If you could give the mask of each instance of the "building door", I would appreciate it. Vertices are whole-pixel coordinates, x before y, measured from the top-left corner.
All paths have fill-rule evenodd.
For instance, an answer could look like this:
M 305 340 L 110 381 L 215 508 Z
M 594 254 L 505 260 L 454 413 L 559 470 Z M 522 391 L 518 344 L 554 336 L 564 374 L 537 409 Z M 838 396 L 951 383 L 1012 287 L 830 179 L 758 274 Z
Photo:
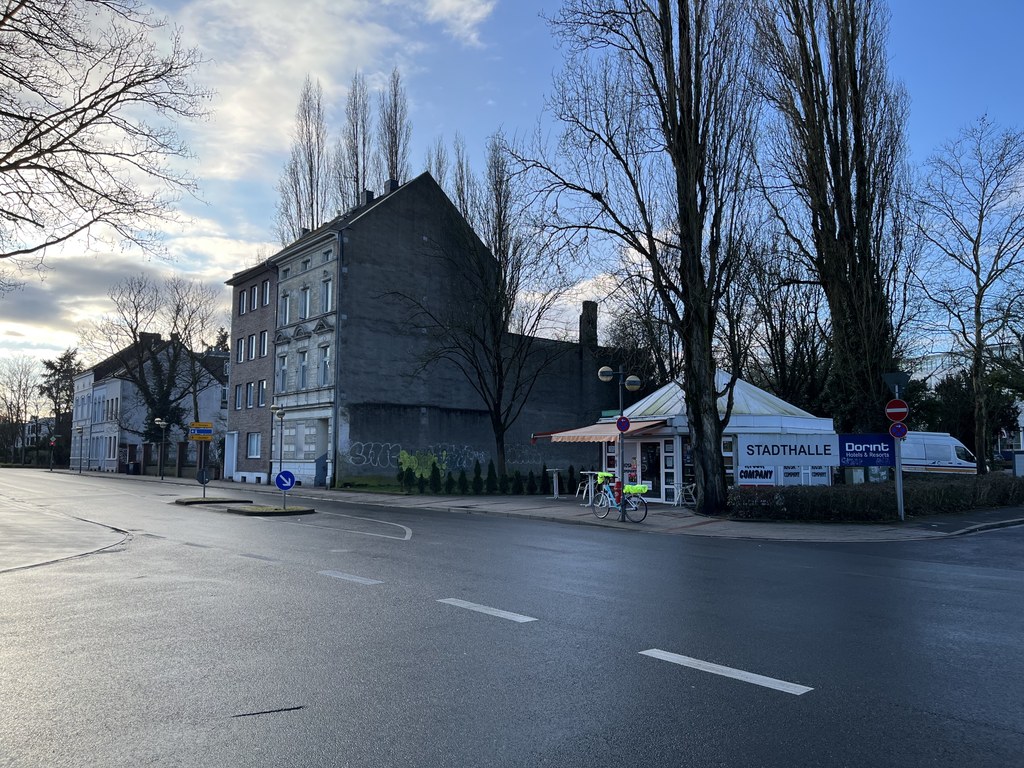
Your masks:
M 649 484 L 650 492 L 644 495 L 649 498 L 662 499 L 662 480 L 661 441 L 653 442 L 643 442 L 639 443 L 640 465 L 639 482 Z

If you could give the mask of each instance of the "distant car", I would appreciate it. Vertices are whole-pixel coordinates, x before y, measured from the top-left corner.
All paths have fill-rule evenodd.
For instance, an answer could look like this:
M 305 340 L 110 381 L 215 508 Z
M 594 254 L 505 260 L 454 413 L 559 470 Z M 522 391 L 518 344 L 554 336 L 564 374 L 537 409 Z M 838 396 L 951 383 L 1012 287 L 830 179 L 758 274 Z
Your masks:
M 928 432 L 915 432 L 911 431 L 903 442 L 901 448 L 901 461 L 904 472 L 971 474 L 977 474 L 977 461 L 972 452 L 958 440 L 948 433 Z

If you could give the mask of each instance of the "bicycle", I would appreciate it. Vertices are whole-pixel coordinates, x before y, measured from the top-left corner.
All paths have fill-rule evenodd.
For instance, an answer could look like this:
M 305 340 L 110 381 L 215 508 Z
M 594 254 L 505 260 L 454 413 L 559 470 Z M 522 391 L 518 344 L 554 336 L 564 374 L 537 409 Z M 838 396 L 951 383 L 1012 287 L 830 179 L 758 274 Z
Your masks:
M 623 490 L 623 511 L 628 520 L 638 524 L 646 518 L 648 511 L 648 505 L 642 494 L 647 492 L 646 485 L 624 485 Z M 600 519 L 606 518 L 611 508 L 619 508 L 618 502 L 616 502 L 611 480 L 613 476 L 611 473 L 598 473 L 598 487 L 594 501 L 594 515 Z

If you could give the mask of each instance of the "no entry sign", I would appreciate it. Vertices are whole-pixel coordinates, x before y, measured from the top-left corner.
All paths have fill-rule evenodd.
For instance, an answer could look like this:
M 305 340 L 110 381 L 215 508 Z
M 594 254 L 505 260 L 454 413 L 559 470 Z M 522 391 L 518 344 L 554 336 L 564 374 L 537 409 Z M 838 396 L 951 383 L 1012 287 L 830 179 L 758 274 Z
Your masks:
M 906 402 L 901 399 L 892 399 L 887 404 L 885 408 L 885 414 L 891 421 L 896 422 L 904 421 L 909 414 L 909 408 Z

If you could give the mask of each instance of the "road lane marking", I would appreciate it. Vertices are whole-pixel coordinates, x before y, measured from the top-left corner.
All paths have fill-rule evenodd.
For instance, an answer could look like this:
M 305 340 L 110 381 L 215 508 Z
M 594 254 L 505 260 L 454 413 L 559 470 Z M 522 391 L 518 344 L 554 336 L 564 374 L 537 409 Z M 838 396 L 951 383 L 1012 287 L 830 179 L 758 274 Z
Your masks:
M 520 623 L 537 621 L 536 618 L 514 613 L 491 607 L 477 604 L 453 598 L 439 599 L 438 602 L 474 611 Z
M 350 532 L 370 536 L 408 541 L 412 538 L 412 529 L 401 524 L 370 518 L 331 512 L 320 512 L 322 514 L 370 522 L 397 527 L 403 530 L 403 535 L 400 537 L 384 534 L 342 529 Z
M 699 670 L 731 678 L 796 695 L 801 695 L 815 689 L 809 687 L 756 674 L 720 665 L 710 662 L 657 649 L 651 649 L 639 652 L 640 654 Z
M 321 575 L 366 585 L 372 585 L 385 583 L 383 581 L 371 579 L 351 574 L 330 570 L 317 571 Z

